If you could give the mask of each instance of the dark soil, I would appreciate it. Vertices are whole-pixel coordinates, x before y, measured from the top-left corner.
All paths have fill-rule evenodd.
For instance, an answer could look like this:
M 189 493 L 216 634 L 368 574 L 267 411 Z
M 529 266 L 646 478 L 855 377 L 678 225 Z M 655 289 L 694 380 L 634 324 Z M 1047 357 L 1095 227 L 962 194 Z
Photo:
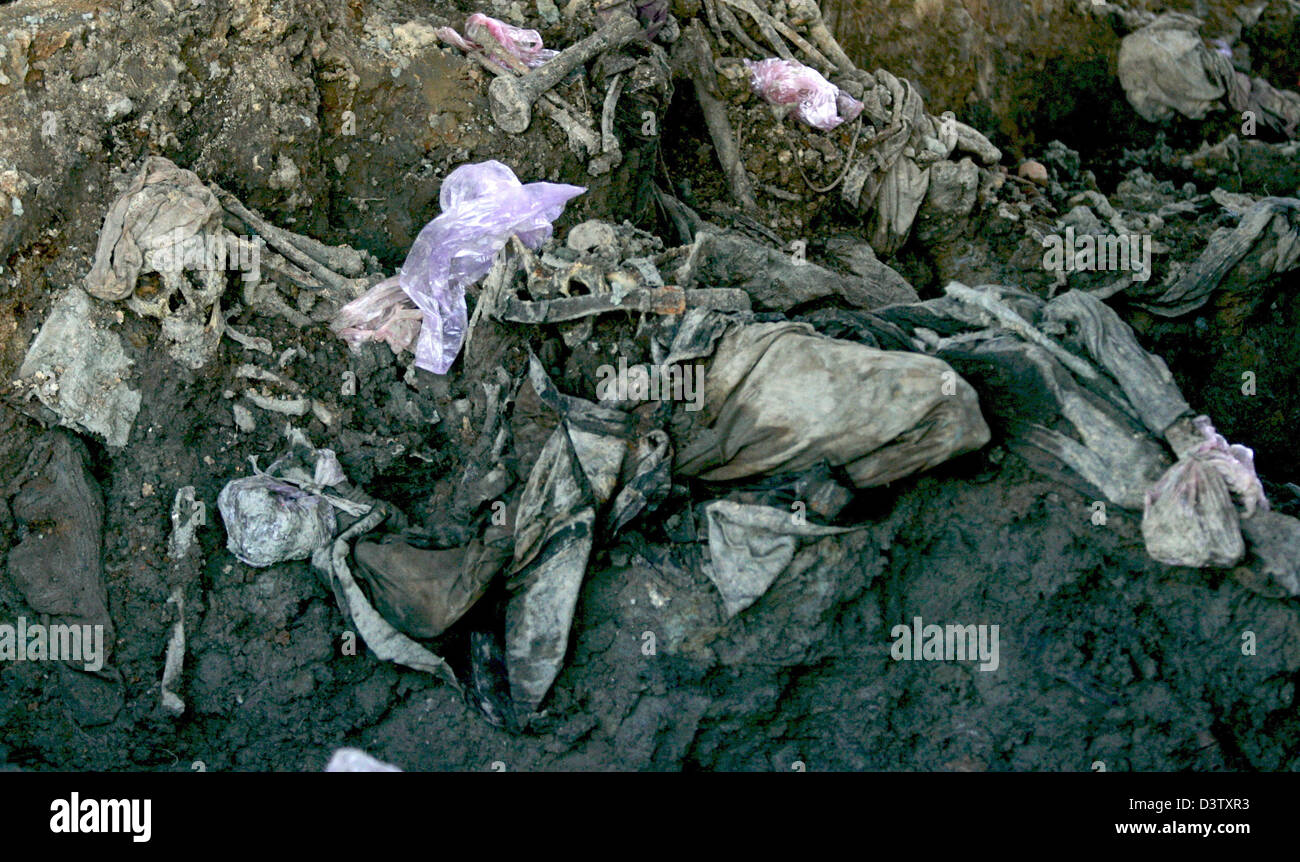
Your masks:
M 763 599 L 728 623 L 718 616 L 712 586 L 662 523 L 644 524 L 594 555 L 581 593 L 567 660 L 536 727 L 522 735 L 493 727 L 448 684 L 344 648 L 346 628 L 331 592 L 305 560 L 256 570 L 231 556 L 214 501 L 225 483 L 271 461 L 283 445 L 284 418 L 258 412 L 253 433 L 236 429 L 229 394 L 250 354 L 228 339 L 203 371 L 187 371 L 162 351 L 158 323 L 127 312 L 119 326 L 143 402 L 128 446 L 116 451 L 82 434 L 105 506 L 102 560 L 121 688 L 73 698 L 65 670 L 47 663 L 0 663 L 0 766 L 34 770 L 320 770 L 336 747 L 351 745 L 410 770 L 735 770 L 1098 770 L 1300 770 L 1300 601 L 1259 596 L 1226 571 L 1170 568 L 1145 555 L 1137 514 L 1114 508 L 1096 525 L 1092 497 L 1038 474 L 998 441 L 922 476 L 859 494 L 860 530 L 809 544 Z M 1 45 L 0 125 L 23 131 L 2 139 L 0 170 L 19 170 L 25 214 L 0 219 L 0 382 L 12 380 L 54 297 L 88 271 L 105 211 L 144 157 L 158 153 L 222 186 L 280 227 L 372 252 L 391 272 L 437 207 L 440 181 L 454 165 L 498 158 L 522 177 L 588 185 L 557 225 L 557 237 L 585 218 L 632 222 L 677 243 L 643 193 L 652 179 L 710 218 L 784 245 L 803 238 L 821 264 L 826 238 L 862 225 L 833 195 L 814 195 L 782 155 L 811 133 L 732 92 L 745 161 L 758 180 L 800 199 L 761 195 L 759 212 L 736 212 L 689 85 L 678 81 L 662 134 L 661 156 L 592 178 L 549 121 L 513 138 L 488 124 L 487 74 L 450 49 L 402 46 L 391 28 L 410 20 L 460 27 L 474 3 L 211 0 L 168 17 L 148 3 L 68 3 L 0 6 Z M 1163 182 L 1217 183 L 1159 155 L 1219 141 L 1232 124 L 1145 125 L 1129 107 L 1115 77 L 1116 32 L 1073 11 L 1004 0 L 990 3 L 889 3 L 857 26 L 838 13 L 850 54 L 920 83 L 932 114 L 951 108 L 1004 149 L 1004 165 L 1042 156 L 1053 139 L 1071 146 L 1107 195 L 1138 165 Z M 335 430 L 308 416 L 300 423 L 317 445 L 335 448 L 350 479 L 418 524 L 438 522 L 482 419 L 476 371 L 458 365 L 447 378 L 414 372 L 383 344 L 352 353 L 323 326 L 305 329 L 245 310 L 230 322 L 297 355 L 278 372 L 341 416 Z M 1148 349 L 1166 357 L 1187 399 L 1233 441 L 1250 446 L 1279 511 L 1300 511 L 1295 427 L 1300 420 L 1300 292 L 1278 282 L 1246 317 L 1216 306 L 1171 322 L 1119 306 Z M 986 209 L 958 236 L 905 246 L 891 262 L 927 298 L 951 278 L 1048 289 L 1037 251 Z M 180 719 L 158 707 L 176 574 L 164 556 L 175 489 L 192 484 L 213 515 L 198 533 L 203 564 L 186 586 L 187 647 Z M 890 630 L 920 615 L 926 622 L 997 623 L 1001 633 L 1000 670 L 987 674 L 970 663 L 893 662 Z M 7 386 L 0 407 L 0 564 L 24 535 L 10 510 L 30 450 L 54 428 L 34 403 Z M 1295 24 L 1273 5 L 1247 40 L 1260 72 L 1294 88 L 1300 69 Z M 1212 225 L 1172 222 L 1156 238 L 1192 260 Z M 1245 167 L 1232 190 L 1296 196 L 1300 181 L 1272 189 L 1280 171 Z M 8 574 L 0 576 L 0 624 L 33 614 Z M 102 106 L 122 94 L 135 104 L 127 118 L 106 122 Z M 50 140 L 40 134 L 42 112 L 58 112 L 62 130 Z M 548 45 L 571 41 L 564 23 L 541 28 Z M 1242 371 L 1256 372 L 1257 395 L 1241 395 Z M 464 631 L 452 631 L 442 645 L 463 652 Z M 356 114 L 356 135 L 341 134 L 345 110 Z M 357 375 L 356 395 L 341 394 L 345 371 Z M 811 178 L 822 184 L 835 175 L 829 162 Z M 568 355 L 543 356 L 559 371 Z M 828 135 L 842 152 L 848 132 Z M 1242 654 L 1247 631 L 1259 650 Z

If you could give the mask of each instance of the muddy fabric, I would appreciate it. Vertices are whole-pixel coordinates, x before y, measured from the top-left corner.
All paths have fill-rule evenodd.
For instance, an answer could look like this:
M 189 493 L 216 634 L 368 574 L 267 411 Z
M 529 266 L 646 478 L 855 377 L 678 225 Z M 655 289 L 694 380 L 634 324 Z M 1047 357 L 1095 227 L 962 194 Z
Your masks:
M 1009 435 L 1008 444 L 1035 466 L 1059 478 L 1068 479 L 1034 453 L 1043 453 L 1066 467 L 1087 484 L 1082 490 L 1099 492 L 1110 502 L 1128 509 L 1142 509 L 1145 491 L 1170 463 L 1161 446 L 1146 434 L 1137 420 L 1110 400 L 1085 387 L 1048 350 L 1014 336 L 1002 335 L 953 344 L 938 353 L 976 387 L 987 415 Z
M 83 445 L 68 434 L 56 431 L 43 438 L 29 456 L 10 508 L 24 536 L 7 554 L 8 573 L 19 587 L 27 604 L 38 614 L 49 614 L 61 623 L 105 626 L 105 648 L 111 648 L 113 631 L 101 566 L 101 549 L 104 509 L 101 491 L 87 468 L 88 457 Z
M 460 618 L 484 593 L 492 579 L 511 558 L 512 547 L 508 541 L 504 548 L 477 540 L 465 547 L 440 550 L 417 548 L 393 537 L 383 542 L 359 541 L 354 550 L 357 576 L 366 583 L 375 608 L 400 631 L 416 639 L 437 637 Z
M 957 358 L 978 363 L 991 360 L 1001 367 L 990 376 L 1001 397 L 993 398 L 994 407 L 1007 416 L 1007 428 L 1016 438 L 1015 449 L 1026 443 L 1062 462 L 1113 503 L 1129 509 L 1142 509 L 1146 490 L 1169 466 L 1168 454 L 1152 435 L 1161 435 L 1190 410 L 1163 361 L 1142 349 L 1131 329 L 1094 295 L 1072 290 L 1044 304 L 1037 296 L 987 286 L 973 289 L 954 284 L 946 289 L 954 298 L 987 311 L 990 317 L 1014 333 L 1012 341 L 949 338 L 937 352 L 967 374 L 979 374 Z M 1046 389 L 1046 408 L 1028 405 Z M 1026 374 L 1037 382 L 1025 389 L 1022 382 Z
M 349 562 L 351 543 L 377 528 L 394 514 L 392 508 L 378 501 L 369 501 L 362 493 L 352 493 L 354 498 L 368 502 L 372 506 L 368 512 L 340 534 L 333 542 L 317 548 L 312 555 L 312 566 L 324 575 L 333 591 L 348 628 L 355 631 L 377 658 L 433 674 L 459 689 L 459 683 L 450 667 L 441 657 L 394 627 L 373 606 L 356 580 Z
M 948 363 L 978 390 L 982 412 L 1008 437 L 1008 444 L 1040 470 L 1123 507 L 1140 511 L 1146 490 L 1171 464 L 1167 452 L 1148 432 L 1143 423 L 1159 426 L 1184 412 L 1185 403 L 1160 360 L 1143 352 L 1128 328 L 1092 296 L 1064 294 L 1051 303 L 1014 288 L 987 285 L 973 288 L 954 282 L 946 287 L 947 296 L 920 303 L 893 306 L 849 320 L 832 317 L 833 330 L 898 349 L 923 350 Z M 1141 412 L 1130 403 L 1129 391 L 1145 402 Z M 1094 352 L 1100 358 L 1096 365 L 1085 358 Z
M 632 477 L 623 484 L 611 505 L 608 519 L 612 532 L 616 533 L 642 513 L 658 505 L 667 497 L 671 484 L 671 442 L 666 432 L 655 429 L 636 441 L 634 451 L 628 455 L 634 469 Z
M 1300 94 L 1275 88 L 1266 81 L 1236 72 L 1230 59 L 1207 46 L 1199 35 L 1200 19 L 1180 13 L 1164 14 L 1144 28 L 1125 37 L 1121 43 L 1118 61 L 1118 72 L 1121 84 L 1129 101 L 1142 117 L 1150 121 L 1165 121 L 1177 113 L 1192 119 L 1200 119 L 1224 102 L 1235 112 L 1253 111 L 1260 125 L 1293 138 L 1300 123 Z
M 930 181 L 925 198 L 917 212 L 916 237 L 922 243 L 940 245 L 961 234 L 961 227 L 975 207 L 980 179 L 980 170 L 970 158 L 963 158 L 958 161 L 940 161 L 930 168 Z
M 835 296 L 856 307 L 870 309 L 894 303 L 918 301 L 919 297 L 905 279 L 889 266 L 873 259 L 861 261 L 863 271 L 856 277 L 839 274 L 738 234 L 711 231 L 698 234 L 687 259 L 678 273 L 678 283 L 685 288 L 699 287 L 710 288 L 732 287 L 746 290 L 757 309 L 783 311 L 813 300 Z
M 710 562 L 705 572 L 721 594 L 727 616 L 734 616 L 747 608 L 760 598 L 793 560 L 800 539 L 839 534 L 856 529 L 812 524 L 788 510 L 727 500 L 714 500 L 704 507 L 707 526 Z
M 572 439 L 565 429 L 557 429 L 549 439 L 533 469 L 521 501 L 514 573 L 510 585 L 514 591 L 506 610 L 506 659 L 513 700 L 526 708 L 536 709 L 561 669 L 578 595 L 593 545 L 596 518 L 594 495 Z M 609 469 L 594 461 L 589 466 L 599 483 L 613 480 Z
M 133 292 L 147 253 L 168 249 L 198 234 L 221 227 L 221 207 L 212 191 L 191 171 L 180 168 L 166 158 L 156 156 L 148 158 L 134 180 L 110 208 L 102 227 L 93 265 L 85 280 L 86 290 L 94 297 L 107 300 L 123 300 Z
M 55 300 L 19 371 L 19 376 L 25 378 L 43 375 L 36 389 L 38 399 L 56 413 L 62 423 L 102 436 L 109 447 L 125 447 L 141 403 L 141 394 L 127 383 L 132 362 L 126 355 L 119 335 L 97 321 L 91 300 L 83 290 L 73 286 Z
M 868 240 L 879 254 L 892 254 L 906 242 L 929 191 L 932 178 L 931 167 L 948 159 L 956 152 L 968 152 L 986 166 L 1000 161 L 1001 153 L 981 133 L 951 117 L 937 118 L 925 112 L 922 98 L 910 82 L 879 69 L 870 78 L 862 99 L 864 105 L 863 118 L 871 123 L 875 136 L 865 154 L 856 157 L 849 167 L 839 188 L 842 199 L 868 216 Z M 963 198 L 955 189 L 968 180 L 964 170 L 942 174 L 943 187 L 935 193 L 935 210 L 941 214 L 954 198 Z
M 1191 410 L 1163 359 L 1146 351 L 1139 345 L 1132 329 L 1108 306 L 1094 295 L 1078 290 L 1072 290 L 1051 300 L 1044 309 L 1044 319 L 1068 325 L 1074 340 L 1087 355 L 1115 379 L 1147 428 L 1159 437 L 1179 418 Z
M 1100 492 L 1112 504 L 1143 511 L 1142 531 L 1149 555 L 1162 562 L 1190 566 L 1231 566 L 1243 558 L 1245 547 L 1239 522 L 1269 508 L 1248 447 L 1229 444 L 1203 415 L 1195 418 L 1162 359 L 1146 352 L 1120 317 L 1093 294 L 1072 290 L 1045 303 L 1033 295 L 992 286 L 970 288 L 954 283 L 945 290 L 960 306 L 932 301 L 911 306 L 903 315 L 898 307 L 862 317 L 861 326 L 872 335 L 886 314 L 895 319 L 916 341 L 952 365 L 978 389 L 985 412 L 1008 436 L 1008 445 L 1045 473 Z M 995 323 L 994 327 L 973 332 L 943 328 L 944 336 L 918 324 L 938 325 L 937 317 L 963 322 L 968 328 Z M 1164 437 L 1180 458 L 1173 466 L 1160 438 Z M 892 338 L 891 327 L 880 330 Z M 1056 464 L 1069 468 L 1061 475 Z
M 79 662 L 74 655 L 54 666 L 62 707 L 82 727 L 105 725 L 116 717 L 124 705 L 125 692 L 121 673 L 110 664 L 116 638 L 114 622 L 110 615 L 101 559 L 105 507 L 100 489 L 88 469 L 88 456 L 81 442 L 59 430 L 44 436 L 30 453 L 9 506 L 23 538 L 8 552 L 7 571 L 33 613 L 41 615 L 41 623 L 74 626 L 102 626 L 102 641 L 90 633 L 89 649 L 100 653 L 92 656 L 84 644 Z
M 597 516 L 614 499 L 615 525 L 626 523 L 650 500 L 661 498 L 667 491 L 668 474 L 658 466 L 671 456 L 663 436 L 638 435 L 630 415 L 558 392 L 535 357 L 530 360 L 529 383 L 541 401 L 562 418 L 534 463 L 520 501 L 515 524 L 515 547 L 508 585 L 511 595 L 506 607 L 505 655 L 513 701 L 527 710 L 537 709 L 562 667 L 580 587 L 585 576 L 598 525 Z M 619 490 L 630 474 L 635 492 L 626 498 Z M 666 486 L 654 489 L 652 479 Z
M 1216 290 L 1251 291 L 1268 278 L 1300 268 L 1300 200 L 1293 198 L 1263 198 L 1245 213 L 1237 227 L 1216 230 L 1195 262 L 1159 295 L 1153 298 L 1141 298 L 1138 304 L 1163 317 L 1177 317 L 1202 307 Z
M 821 461 L 845 469 L 857 487 L 877 486 L 929 468 L 987 443 L 989 436 L 974 390 L 943 361 L 921 355 L 879 350 L 819 335 L 804 323 L 737 323 L 727 328 L 706 371 L 704 408 L 696 414 L 684 414 L 678 426 L 679 454 L 674 467 L 678 473 L 716 481 L 746 478 L 803 470 Z

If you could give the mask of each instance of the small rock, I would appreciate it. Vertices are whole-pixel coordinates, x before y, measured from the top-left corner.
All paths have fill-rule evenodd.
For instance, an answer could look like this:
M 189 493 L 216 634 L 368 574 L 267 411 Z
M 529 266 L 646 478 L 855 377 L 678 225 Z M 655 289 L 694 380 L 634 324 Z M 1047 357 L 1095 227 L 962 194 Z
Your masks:
M 300 171 L 294 160 L 282 153 L 277 158 L 277 166 L 267 182 L 270 188 L 280 190 L 290 190 L 295 188 L 299 185 L 301 177 Z
M 536 4 L 539 15 L 547 25 L 552 25 L 558 23 L 559 19 L 559 10 L 553 0 L 537 0 Z
M 1017 172 L 1019 177 L 1029 180 L 1040 186 L 1045 186 L 1048 181 L 1048 175 L 1047 168 L 1040 162 L 1033 160 L 1026 160 L 1020 164 Z
M 234 404 L 232 408 L 236 426 L 241 432 L 250 433 L 254 431 L 256 427 L 256 421 L 250 410 L 249 410 L 241 404 Z
M 105 117 L 107 122 L 112 123 L 119 121 L 129 115 L 134 109 L 134 103 L 128 96 L 121 96 L 108 104 L 105 110 Z
M 412 20 L 393 28 L 394 38 L 402 49 L 409 52 L 416 51 L 437 43 L 437 31 L 430 25 L 420 21 Z

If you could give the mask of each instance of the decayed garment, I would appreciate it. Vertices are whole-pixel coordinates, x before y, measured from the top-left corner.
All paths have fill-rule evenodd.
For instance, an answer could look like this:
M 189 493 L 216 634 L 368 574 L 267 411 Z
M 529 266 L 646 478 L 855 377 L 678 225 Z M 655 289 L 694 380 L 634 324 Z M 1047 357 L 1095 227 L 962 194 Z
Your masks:
M 1222 107 L 1224 102 L 1235 112 L 1252 111 L 1260 125 L 1293 138 L 1300 123 L 1300 94 L 1275 88 L 1261 78 L 1251 78 L 1234 70 L 1230 59 L 1207 46 L 1198 34 L 1199 19 L 1180 13 L 1169 13 L 1161 16 L 1147 26 L 1123 38 L 1118 59 L 1118 75 L 1129 102 L 1148 121 L 1165 121 L 1177 113 L 1192 119 L 1202 119 L 1210 110 Z
M 509 570 L 510 598 L 506 607 L 505 657 L 513 702 L 529 710 L 536 710 L 562 668 L 577 601 L 598 530 L 614 531 L 667 491 L 668 471 L 655 468 L 671 454 L 659 431 L 640 436 L 630 415 L 558 392 L 535 357 L 530 362 L 529 381 L 542 402 L 561 418 L 533 465 L 519 503 L 514 532 L 514 558 Z M 656 493 L 646 482 L 664 484 Z
M 728 500 L 714 500 L 704 507 L 707 522 L 710 559 L 706 574 L 718 589 L 728 618 L 735 616 L 761 598 L 792 561 L 800 540 L 839 534 L 865 526 L 846 527 L 824 526 L 792 518 L 789 510 Z
M 923 101 L 911 83 L 882 70 L 876 70 L 863 95 L 863 116 L 876 131 L 874 140 L 850 166 L 840 187 L 840 196 L 850 206 L 868 215 L 867 238 L 877 254 L 891 255 L 907 241 L 915 221 L 936 182 L 933 198 L 952 197 L 953 187 L 961 177 L 948 170 L 937 175 L 930 168 L 947 160 L 957 161 L 957 153 L 970 153 L 980 164 L 991 165 L 999 161 L 1002 153 L 981 133 L 951 116 L 939 119 L 925 112 Z
M 1272 276 L 1300 268 L 1300 199 L 1270 197 L 1261 199 L 1246 212 L 1235 227 L 1216 230 L 1198 259 L 1158 296 L 1138 302 L 1156 315 L 1174 317 L 1189 313 L 1203 306 L 1217 289 L 1247 292 Z
M 214 194 L 192 171 L 180 168 L 166 158 L 155 156 L 147 159 L 133 181 L 111 207 L 103 223 L 93 265 L 85 280 L 86 290 L 96 298 L 115 301 L 128 297 L 134 290 L 137 278 L 145 264 L 145 254 L 175 246 L 198 234 L 220 227 L 221 207 Z
M 1162 437 L 1173 422 L 1192 411 L 1163 359 L 1144 350 L 1138 343 L 1134 332 L 1117 313 L 1094 295 L 1083 291 L 1071 290 L 1051 300 L 1044 308 L 1044 320 L 1066 324 L 1081 349 L 1119 384 L 1129 402 L 1152 434 Z
M 931 468 L 956 455 L 975 450 L 991 437 L 973 389 L 942 360 L 918 354 L 880 350 L 820 335 L 803 323 L 736 323 L 721 336 L 706 371 L 704 409 L 696 414 L 683 414 L 678 426 L 679 455 L 674 465 L 677 472 L 710 480 L 730 480 L 800 471 L 822 461 L 845 469 L 857 487 L 877 486 Z

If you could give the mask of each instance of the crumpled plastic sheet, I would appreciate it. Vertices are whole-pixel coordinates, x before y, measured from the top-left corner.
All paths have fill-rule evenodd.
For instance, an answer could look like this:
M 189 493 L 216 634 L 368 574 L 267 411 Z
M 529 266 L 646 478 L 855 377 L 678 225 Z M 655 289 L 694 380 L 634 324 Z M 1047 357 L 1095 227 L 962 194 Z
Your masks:
M 568 201 L 587 190 L 583 187 L 545 182 L 521 184 L 512 170 L 497 160 L 459 166 L 445 178 L 440 193 L 441 214 L 427 224 L 414 241 L 399 274 L 400 287 L 423 314 L 423 324 L 415 346 L 415 366 L 439 375 L 448 372 L 464 341 L 467 325 L 466 287 L 487 274 L 495 256 L 513 234 L 530 248 L 536 249 L 552 235 L 552 222 L 562 213 Z M 380 317 L 391 320 L 391 313 Z
M 1189 455 L 1207 464 L 1221 475 L 1245 517 L 1250 517 L 1258 510 L 1268 511 L 1270 506 L 1254 466 L 1254 452 L 1249 448 L 1239 444 L 1229 444 L 1225 438 L 1216 431 L 1207 416 L 1197 416 L 1193 424 L 1204 440 Z
M 330 544 L 337 527 L 336 508 L 352 514 L 360 514 L 369 510 L 326 490 L 347 482 L 334 452 L 329 449 L 314 449 L 301 431 L 294 429 L 290 431 L 290 451 L 271 465 L 265 472 L 255 470 L 255 475 L 229 481 L 218 496 L 218 507 L 227 531 L 227 549 L 245 564 L 266 567 L 283 561 L 310 558 L 315 550 Z
M 250 566 L 265 567 L 284 561 L 309 558 L 315 548 L 326 543 L 332 538 L 336 525 L 334 509 L 326 500 L 262 474 L 230 481 L 218 496 L 218 506 L 228 533 L 227 549 L 239 559 Z
M 1192 119 L 1201 119 L 1211 110 L 1222 106 L 1223 100 L 1235 112 L 1252 111 L 1261 126 L 1294 138 L 1300 124 L 1300 94 L 1275 88 L 1261 78 L 1252 78 L 1235 70 L 1228 55 L 1207 46 L 1199 35 L 1200 19 L 1181 13 L 1168 13 L 1157 18 L 1144 28 L 1128 35 L 1122 40 L 1118 60 L 1118 76 L 1129 102 L 1140 115 L 1149 121 L 1165 121 L 1177 113 Z
M 1154 559 L 1168 564 L 1194 567 L 1234 565 L 1244 557 L 1245 546 L 1240 527 L 1240 520 L 1222 473 L 1200 458 L 1190 457 L 1178 461 L 1147 493 L 1141 528 L 1147 552 Z
M 436 32 L 440 38 L 466 52 L 483 53 L 488 59 L 505 68 L 504 64 L 493 59 L 492 55 L 499 50 L 520 61 L 530 68 L 536 68 L 557 55 L 558 51 L 544 48 L 542 39 L 538 31 L 516 27 L 481 13 L 473 13 L 467 18 L 463 37 L 450 27 L 439 28 Z
M 412 349 L 421 330 L 423 314 L 404 292 L 396 275 L 380 282 L 360 297 L 340 308 L 329 328 L 355 351 L 366 341 L 376 340 L 386 342 L 395 354 Z
M 776 58 L 769 58 L 759 61 L 743 60 L 750 73 L 752 90 L 774 106 L 792 106 L 796 117 L 811 127 L 824 131 L 831 131 L 843 123 L 856 119 L 863 109 L 863 104 L 827 80 L 816 70 L 796 61 Z

